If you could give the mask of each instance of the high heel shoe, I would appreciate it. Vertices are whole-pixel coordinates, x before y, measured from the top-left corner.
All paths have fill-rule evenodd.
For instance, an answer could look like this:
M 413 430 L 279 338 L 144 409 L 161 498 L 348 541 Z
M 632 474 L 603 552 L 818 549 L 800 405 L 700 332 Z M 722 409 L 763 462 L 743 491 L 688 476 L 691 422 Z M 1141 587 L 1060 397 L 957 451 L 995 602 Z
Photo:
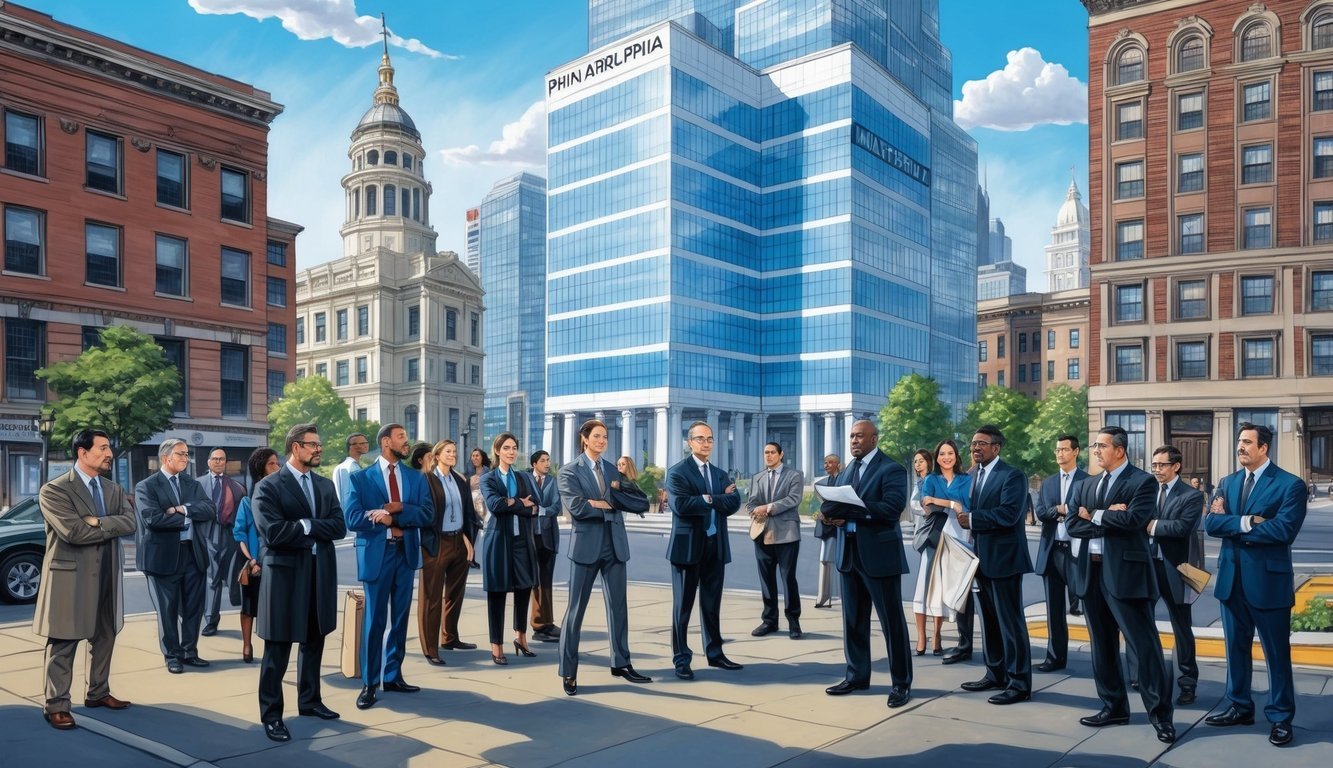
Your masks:
M 934 656 L 943 656 L 943 650 L 941 644 L 937 638 L 932 652 Z
M 915 648 L 915 656 L 923 656 L 926 651 L 926 647 Z
M 492 653 L 491 657 L 494 664 L 499 665 L 508 665 L 508 661 L 506 657 L 502 655 L 498 656 Z
M 516 653 L 525 657 L 531 658 L 535 658 L 537 655 L 526 647 L 520 644 L 518 640 L 514 640 L 513 645 Z

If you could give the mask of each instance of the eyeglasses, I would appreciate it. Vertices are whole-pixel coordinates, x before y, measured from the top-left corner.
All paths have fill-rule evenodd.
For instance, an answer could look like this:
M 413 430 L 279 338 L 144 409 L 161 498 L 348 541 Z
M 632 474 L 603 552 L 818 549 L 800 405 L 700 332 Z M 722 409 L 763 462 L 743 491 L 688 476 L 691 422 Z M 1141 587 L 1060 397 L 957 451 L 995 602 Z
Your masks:
M 1175 462 L 1152 462 L 1149 466 L 1153 469 L 1164 469 L 1169 467 L 1174 466 Z
M 1091 448 L 1098 450 L 1107 450 L 1113 447 L 1109 444 L 1097 442 L 1097 443 L 1092 444 Z
M 714 438 L 710 436 L 695 436 L 689 438 L 690 441 L 699 443 L 710 444 L 714 443 Z
M 191 455 L 188 451 L 182 452 L 174 451 L 170 454 L 176 457 L 187 458 Z
M 997 444 L 993 441 L 987 441 L 975 440 L 970 443 L 971 447 L 976 448 L 988 446 Z
M 322 449 L 323 444 L 319 441 L 296 441 L 302 446 L 316 450 Z

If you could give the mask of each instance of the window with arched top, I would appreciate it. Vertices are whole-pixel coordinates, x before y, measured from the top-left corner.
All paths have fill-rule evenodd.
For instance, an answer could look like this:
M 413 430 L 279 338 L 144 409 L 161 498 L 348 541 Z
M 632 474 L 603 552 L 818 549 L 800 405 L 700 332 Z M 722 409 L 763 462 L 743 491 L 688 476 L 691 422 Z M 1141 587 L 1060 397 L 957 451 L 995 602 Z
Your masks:
M 371 149 L 367 154 L 367 164 L 370 166 L 375 166 L 379 164 L 379 154 L 378 150 Z
M 353 189 L 352 208 L 352 218 L 360 218 L 360 189 Z
M 1311 25 L 1311 49 L 1317 50 L 1333 48 L 1333 9 L 1329 9 L 1317 16 Z
M 1203 69 L 1206 65 L 1206 52 L 1204 40 L 1201 36 L 1192 35 L 1181 42 L 1177 48 L 1176 61 L 1176 72 L 1183 73 Z
M 400 209 L 404 218 L 409 218 L 411 215 L 411 190 L 408 188 L 401 188 L 401 202 Z
M 1140 81 L 1144 79 L 1144 53 L 1142 49 L 1136 46 L 1128 46 L 1121 51 L 1117 57 L 1115 70 L 1116 76 L 1115 80 L 1117 85 L 1121 85 Z
M 412 218 L 417 221 L 424 223 L 421 214 L 421 192 L 420 188 L 413 188 L 413 213 Z
M 366 216 L 372 216 L 376 215 L 377 207 L 377 188 L 373 185 L 368 185 L 365 190 L 365 198 Z
M 1272 32 L 1268 24 L 1263 22 L 1257 22 L 1246 27 L 1241 36 L 1240 60 L 1244 62 L 1255 61 L 1269 58 L 1273 55 L 1272 46 Z
M 387 150 L 384 154 L 384 163 L 387 165 L 397 165 L 397 152 L 392 150 Z
M 413 164 L 413 156 L 409 153 L 403 153 L 402 160 L 402 165 L 404 169 L 408 170 L 412 170 Z
M 383 207 L 385 216 L 392 216 L 396 215 L 396 187 L 393 185 L 385 185 L 384 190 L 384 194 Z

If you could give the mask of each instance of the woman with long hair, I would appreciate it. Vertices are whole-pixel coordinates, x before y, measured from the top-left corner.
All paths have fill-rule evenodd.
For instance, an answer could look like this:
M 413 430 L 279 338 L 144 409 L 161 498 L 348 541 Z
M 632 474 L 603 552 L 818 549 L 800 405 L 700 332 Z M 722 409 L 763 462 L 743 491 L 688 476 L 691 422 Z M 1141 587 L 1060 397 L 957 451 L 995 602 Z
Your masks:
M 929 545 L 929 532 L 933 525 L 933 515 L 927 513 L 923 504 L 923 487 L 925 480 L 933 470 L 933 461 L 930 452 L 920 448 L 913 455 L 912 467 L 914 479 L 909 504 L 915 520 L 913 546 L 921 555 L 918 568 L 914 596 L 912 601 L 918 641 L 916 649 L 916 656 L 924 655 L 926 648 L 926 616 L 925 599 L 929 568 L 933 557 L 934 547 Z M 942 619 L 937 617 L 934 626 L 934 647 L 940 649 L 940 634 Z
M 970 499 L 971 489 L 971 477 L 961 467 L 961 455 L 955 442 L 951 439 L 940 441 L 935 450 L 934 459 L 935 471 L 925 479 L 922 488 L 922 506 L 931 510 L 933 544 L 928 545 L 929 557 L 932 561 L 941 536 L 947 535 L 967 547 L 968 533 L 959 525 L 957 512 L 966 509 Z M 940 643 L 940 624 L 945 617 L 956 621 L 954 611 L 943 605 L 934 604 L 923 598 L 929 591 L 929 564 L 922 564 L 921 572 L 926 573 L 925 582 L 926 593 L 922 591 L 924 614 L 936 617 L 934 641 L 934 655 L 943 655 Z
M 514 596 L 513 628 L 515 633 L 514 652 L 526 657 L 536 657 L 527 644 L 527 614 L 532 588 L 538 583 L 538 566 L 533 521 L 539 510 L 534 498 L 535 492 L 528 477 L 514 467 L 518 454 L 518 440 L 512 433 L 503 432 L 494 439 L 495 468 L 483 476 L 479 484 L 489 515 L 481 545 L 483 588 L 487 595 L 488 619 L 492 659 L 495 664 L 507 665 L 502 641 L 506 594 L 512 592 Z
M 469 459 L 473 468 L 469 481 L 473 496 L 474 509 L 482 516 L 486 516 L 486 507 L 481 490 L 481 478 L 491 470 L 491 459 L 479 446 L 470 452 Z
M 259 536 L 252 511 L 250 497 L 246 496 L 240 500 L 234 521 L 233 534 L 239 550 L 237 579 L 241 581 L 240 590 L 241 595 L 240 622 L 243 646 L 242 656 L 245 663 L 253 663 L 252 631 L 259 604 L 259 585 L 261 576 Z M 265 477 L 280 470 L 282 465 L 278 453 L 271 448 L 263 447 L 253 451 L 247 461 L 248 470 L 253 486 Z

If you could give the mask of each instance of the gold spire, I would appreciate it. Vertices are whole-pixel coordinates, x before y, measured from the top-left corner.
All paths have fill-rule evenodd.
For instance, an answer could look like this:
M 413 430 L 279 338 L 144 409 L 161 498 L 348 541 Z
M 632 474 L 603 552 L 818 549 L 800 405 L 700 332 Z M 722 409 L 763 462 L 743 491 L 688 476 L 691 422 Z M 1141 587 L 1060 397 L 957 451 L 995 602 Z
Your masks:
M 381 63 L 378 69 L 379 75 L 379 84 L 373 95 L 373 104 L 383 104 L 398 105 L 399 101 L 397 91 L 393 83 L 394 69 L 390 61 L 388 49 L 388 32 L 383 13 L 381 14 L 383 49 Z

